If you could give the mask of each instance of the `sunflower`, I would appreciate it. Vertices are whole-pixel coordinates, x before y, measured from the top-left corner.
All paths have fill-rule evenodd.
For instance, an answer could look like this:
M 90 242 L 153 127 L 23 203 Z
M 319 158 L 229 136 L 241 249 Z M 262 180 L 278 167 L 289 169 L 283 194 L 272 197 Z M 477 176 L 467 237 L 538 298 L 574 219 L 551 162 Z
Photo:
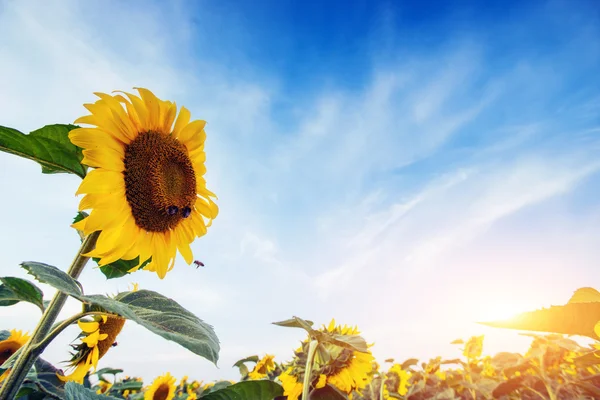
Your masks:
M 140 96 L 123 92 L 112 96 L 104 93 L 94 93 L 101 99 L 92 104 L 84 105 L 92 114 L 78 119 L 74 123 L 90 124 L 96 127 L 74 129 L 68 134 L 71 142 L 83 149 L 83 164 L 94 168 L 83 180 L 76 194 L 85 194 L 79 205 L 80 210 L 92 210 L 89 216 L 72 226 L 86 234 L 101 230 L 95 249 L 85 255 L 99 258 L 99 265 L 106 265 L 120 259 L 138 261 L 134 271 L 146 263 L 144 269 L 156 272 L 161 280 L 172 267 L 178 250 L 188 264 L 194 262 L 190 244 L 195 238 L 203 236 L 218 213 L 218 208 L 212 199 L 217 196 L 206 188 L 205 173 L 205 121 L 197 120 L 190 122 L 190 112 L 182 106 L 177 117 L 177 104 L 158 99 L 150 90 L 136 87 Z
M 159 377 L 154 380 L 149 388 L 147 388 L 144 394 L 144 400 L 171 400 L 175 397 L 176 385 L 176 378 L 169 373 L 167 373 Z
M 250 379 L 254 380 L 258 380 L 267 377 L 267 374 L 275 369 L 275 366 L 273 361 L 274 357 L 273 355 L 267 355 L 260 360 L 259 360 L 252 371 L 248 375 Z
M 298 381 L 298 377 L 294 373 L 294 368 L 290 367 L 285 371 L 280 374 L 278 378 L 282 384 L 284 391 L 284 396 L 286 396 L 288 400 L 297 400 L 302 394 L 303 388 L 303 384 Z
M 19 330 L 10 330 L 10 335 L 5 339 L 0 342 L 0 366 L 6 361 L 30 339 L 30 335 Z M 0 375 L 0 382 L 4 381 L 11 370 L 7 370 Z
M 342 347 L 330 342 L 321 343 L 329 359 L 321 359 L 318 355 L 314 362 L 311 377 L 311 387 L 320 388 L 328 384 L 335 387 L 348 395 L 357 390 L 363 389 L 367 384 L 372 370 L 374 358 L 370 352 L 362 352 L 346 347 Z M 299 349 L 295 351 L 296 356 L 287 369 L 279 377 L 285 393 L 289 400 L 296 400 L 302 393 L 302 383 L 304 379 L 304 371 L 307 359 L 309 340 L 305 340 Z M 358 337 L 360 333 L 356 327 L 338 326 L 333 319 L 328 327 L 323 326 L 319 331 L 333 337 L 339 335 L 350 337 Z
M 384 399 L 389 399 L 393 398 L 389 393 L 396 393 L 402 396 L 406 395 L 408 391 L 409 381 L 411 374 L 410 372 L 405 370 L 398 364 L 394 364 L 389 370 L 386 375 L 385 385 L 383 391 Z
M 94 316 L 92 320 L 79 320 L 78 325 L 82 332 L 79 336 L 82 343 L 71 346 L 76 350 L 69 364 L 76 369 L 69 375 L 64 376 L 59 374 L 57 377 L 63 381 L 74 381 L 81 384 L 88 371 L 93 367 L 95 371 L 99 359 L 102 358 L 113 345 L 125 322 L 125 319 L 116 315 L 109 314 Z
M 473 336 L 466 342 L 465 347 L 463 351 L 463 355 L 470 360 L 472 360 L 480 357 L 482 353 L 484 336 L 482 335 L 480 336 Z

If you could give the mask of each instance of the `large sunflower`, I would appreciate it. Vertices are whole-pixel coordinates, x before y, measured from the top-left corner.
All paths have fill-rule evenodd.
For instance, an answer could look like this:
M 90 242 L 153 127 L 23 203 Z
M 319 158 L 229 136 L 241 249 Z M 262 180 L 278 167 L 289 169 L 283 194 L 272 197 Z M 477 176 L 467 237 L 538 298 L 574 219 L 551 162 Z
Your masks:
M 169 373 L 165 374 L 155 379 L 149 388 L 147 388 L 144 394 L 144 400 L 171 400 L 175 397 L 176 387 L 175 383 L 177 379 Z
M 29 340 L 30 336 L 26 333 L 19 330 L 10 330 L 10 335 L 5 339 L 0 342 L 0 366 L 7 360 Z M 0 383 L 5 380 L 11 370 L 7 370 L 2 374 L 0 376 Z
M 81 338 L 81 343 L 73 346 L 75 352 L 69 364 L 74 367 L 74 371 L 70 374 L 65 376 L 59 374 L 58 378 L 64 381 L 73 381 L 81 383 L 92 366 L 96 370 L 99 359 L 103 357 L 113 345 L 126 320 L 118 315 L 108 314 L 106 315 L 94 316 L 92 320 L 79 320 L 78 325 L 82 332 L 79 337 Z
M 347 347 L 343 347 L 330 342 L 324 342 L 323 347 L 328 356 L 328 360 L 321 359 L 317 356 L 314 361 L 310 381 L 311 388 L 320 388 L 328 384 L 333 386 L 350 396 L 353 392 L 364 388 L 368 383 L 374 359 L 370 352 L 361 352 Z M 297 400 L 302 393 L 302 383 L 304 379 L 304 373 L 308 352 L 309 340 L 305 340 L 295 353 L 296 357 L 279 377 L 288 400 Z M 332 320 L 328 327 L 323 326 L 320 331 L 332 336 L 341 335 L 348 337 L 359 336 L 360 333 L 356 327 L 340 326 L 335 324 L 335 320 Z
M 119 259 L 130 260 L 138 259 L 138 268 L 151 258 L 145 269 L 156 272 L 161 280 L 173 266 L 177 249 L 189 265 L 194 261 L 190 243 L 197 237 L 203 236 L 218 213 L 218 208 L 212 199 L 217 196 L 206 188 L 204 143 L 206 135 L 204 129 L 205 121 L 199 120 L 190 121 L 190 112 L 182 106 L 178 116 L 176 104 L 158 99 L 150 90 L 137 88 L 141 97 L 128 93 L 113 95 L 94 93 L 101 99 L 92 104 L 84 105 L 92 114 L 78 119 L 74 123 L 90 124 L 96 127 L 73 129 L 69 135 L 71 142 L 84 150 L 82 163 L 94 168 L 84 179 L 76 194 L 85 194 L 79 206 L 80 210 L 92 210 L 89 216 L 73 226 L 87 234 L 101 230 L 95 249 L 86 255 L 99 258 L 99 265 L 106 265 Z

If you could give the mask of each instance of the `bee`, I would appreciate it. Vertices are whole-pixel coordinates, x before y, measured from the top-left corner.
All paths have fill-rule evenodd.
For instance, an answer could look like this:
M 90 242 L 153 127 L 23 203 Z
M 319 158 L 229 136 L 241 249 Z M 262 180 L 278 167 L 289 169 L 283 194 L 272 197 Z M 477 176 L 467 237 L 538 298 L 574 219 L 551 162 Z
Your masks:
M 111 347 L 116 347 L 118 344 L 116 341 L 112 343 Z
M 205 265 L 204 263 L 198 260 L 195 260 L 194 263 L 196 265 L 196 269 L 198 269 L 200 267 L 204 267 Z

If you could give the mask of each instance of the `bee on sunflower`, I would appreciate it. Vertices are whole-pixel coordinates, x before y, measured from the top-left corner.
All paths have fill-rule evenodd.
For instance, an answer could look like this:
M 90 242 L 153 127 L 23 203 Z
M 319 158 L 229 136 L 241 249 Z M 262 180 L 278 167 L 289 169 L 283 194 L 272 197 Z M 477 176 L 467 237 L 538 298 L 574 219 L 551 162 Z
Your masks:
M 313 389 L 319 389 L 329 385 L 334 387 L 341 392 L 351 397 L 353 392 L 363 389 L 368 383 L 374 359 L 366 344 L 360 335 L 359 328 L 337 325 L 333 319 L 328 326 L 324 326 L 318 330 L 309 331 L 310 336 L 317 337 L 319 342 L 309 379 L 310 385 Z M 289 400 L 296 400 L 302 395 L 304 379 L 311 340 L 305 340 L 295 352 L 295 357 L 278 377 Z M 359 351 L 356 347 L 362 347 L 363 343 L 365 351 Z
M 199 120 L 190 121 L 190 112 L 183 106 L 177 115 L 177 104 L 158 99 L 150 90 L 137 88 L 140 97 L 127 93 L 113 95 L 95 93 L 100 99 L 94 103 L 84 105 L 92 114 L 77 119 L 75 123 L 89 124 L 95 127 L 74 129 L 69 134 L 70 141 L 84 150 L 82 163 L 93 168 L 83 180 L 76 194 L 85 194 L 79 205 L 80 211 L 92 209 L 91 214 L 72 226 L 87 235 L 98 230 L 100 234 L 95 249 L 84 255 L 98 258 L 101 267 L 120 259 L 138 261 L 132 271 L 143 265 L 145 270 L 156 272 L 161 280 L 173 268 L 177 250 L 189 265 L 195 260 L 189 245 L 195 238 L 203 236 L 219 211 L 213 200 L 217 196 L 207 189 L 205 178 L 205 121 Z
M 4 331 L 0 332 L 0 334 L 5 338 L 0 340 L 0 366 L 5 362 L 30 339 L 30 335 L 28 333 L 24 333 L 20 330 L 12 330 L 8 331 Z M 4 373 L 0 374 L 0 383 L 4 381 L 10 372 L 10 369 L 4 371 Z

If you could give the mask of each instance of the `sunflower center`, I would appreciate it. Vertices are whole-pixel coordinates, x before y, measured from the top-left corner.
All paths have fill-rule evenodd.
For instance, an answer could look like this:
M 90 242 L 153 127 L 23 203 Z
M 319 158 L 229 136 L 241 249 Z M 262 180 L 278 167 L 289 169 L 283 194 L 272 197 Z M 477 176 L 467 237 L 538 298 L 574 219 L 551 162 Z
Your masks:
M 151 232 L 165 232 L 175 227 L 183 218 L 187 218 L 190 214 L 196 198 L 196 179 L 193 167 L 184 145 L 171 136 L 156 132 L 150 131 L 138 135 L 125 149 L 125 180 L 126 198 L 131 208 L 133 216 L 138 227 Z
M 153 396 L 153 400 L 166 400 L 168 396 L 169 392 L 169 385 L 165 383 L 162 383 L 156 390 Z
M 0 365 L 2 364 L 16 352 L 21 346 L 21 344 L 15 341 L 9 340 L 7 340 L 3 342 L 0 342 Z

